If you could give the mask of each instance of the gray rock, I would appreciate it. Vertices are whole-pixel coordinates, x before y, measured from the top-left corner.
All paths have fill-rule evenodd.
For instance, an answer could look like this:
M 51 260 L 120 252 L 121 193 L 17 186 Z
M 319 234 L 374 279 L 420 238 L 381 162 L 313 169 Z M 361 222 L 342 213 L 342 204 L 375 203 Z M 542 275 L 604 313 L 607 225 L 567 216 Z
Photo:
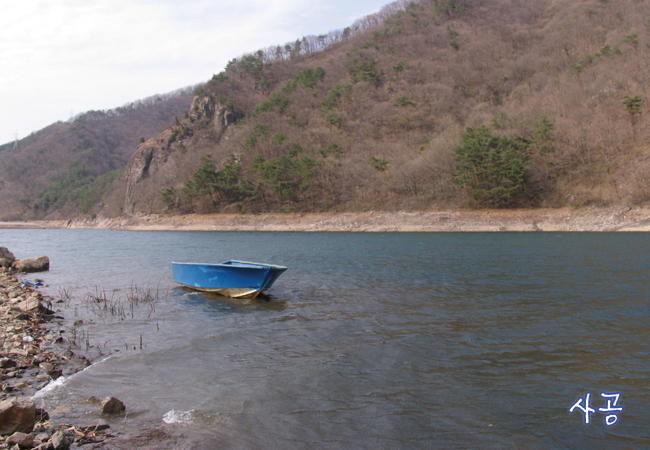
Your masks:
M 39 299 L 34 297 L 30 297 L 25 300 L 19 303 L 17 306 L 21 311 L 31 313 L 37 313 L 41 309 L 41 305 Z
M 27 447 L 31 447 L 34 440 L 34 436 L 30 434 L 19 432 L 17 432 L 12 434 L 8 439 L 7 437 L 6 443 L 12 445 L 16 444 L 20 447 L 24 448 Z
M 50 442 L 55 450 L 66 450 L 70 448 L 71 443 L 69 438 L 61 431 L 58 431 L 51 436 Z
M 49 271 L 49 258 L 46 256 L 42 256 L 42 257 L 18 260 L 14 261 L 12 265 L 13 268 L 18 271 L 27 273 L 30 272 L 34 272 Z
M 125 411 L 125 404 L 118 399 L 114 397 L 107 397 L 100 403 L 100 412 L 107 414 L 112 414 L 121 413 Z
M 41 432 L 36 434 L 35 439 L 42 442 L 47 441 L 49 441 L 50 437 L 50 434 L 45 432 Z
M 209 96 L 197 96 L 193 99 L 190 111 L 190 117 L 194 120 L 210 120 L 214 116 L 215 108 L 214 100 Z
M 16 367 L 16 361 L 9 358 L 0 358 L 0 368 L 11 368 Z
M 54 369 L 54 365 L 50 363 L 44 362 L 39 364 L 39 367 L 46 373 L 53 370 Z
M 16 259 L 12 252 L 11 252 L 5 247 L 0 247 L 0 267 L 11 267 L 12 264 L 15 260 Z
M 32 399 L 21 397 L 13 397 L 0 402 L 0 435 L 9 435 L 17 432 L 30 433 L 33 429 L 35 422 L 35 405 Z

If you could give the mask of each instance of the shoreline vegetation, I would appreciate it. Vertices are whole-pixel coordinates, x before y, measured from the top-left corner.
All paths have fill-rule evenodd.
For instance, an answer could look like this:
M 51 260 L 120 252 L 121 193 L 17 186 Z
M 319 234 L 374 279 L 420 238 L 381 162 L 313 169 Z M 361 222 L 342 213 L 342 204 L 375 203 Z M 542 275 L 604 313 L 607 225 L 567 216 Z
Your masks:
M 110 218 L 78 218 L 65 221 L 0 222 L 0 229 L 58 228 L 151 231 L 240 231 L 315 232 L 575 232 L 650 231 L 650 208 L 620 206 L 607 208 L 592 207 L 575 209 L 570 208 L 544 209 L 497 209 L 400 212 L 370 211 L 366 212 L 326 213 L 291 213 L 237 214 L 137 215 Z

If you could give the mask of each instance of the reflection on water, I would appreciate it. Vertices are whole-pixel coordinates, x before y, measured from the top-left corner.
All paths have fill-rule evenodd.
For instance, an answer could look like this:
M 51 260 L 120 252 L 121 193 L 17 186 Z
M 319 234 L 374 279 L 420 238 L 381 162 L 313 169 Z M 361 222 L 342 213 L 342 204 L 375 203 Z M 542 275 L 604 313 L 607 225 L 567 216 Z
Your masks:
M 129 420 L 111 419 L 118 429 L 136 429 L 153 424 L 181 431 L 189 439 L 183 448 L 280 448 L 284 449 L 501 448 L 640 448 L 648 444 L 650 343 L 646 337 L 650 315 L 647 247 L 649 234 L 565 233 L 505 234 L 424 234 L 133 232 L 77 230 L 2 230 L 2 242 L 20 257 L 48 254 L 52 270 L 41 275 L 54 291 L 63 284 L 82 292 L 97 285 L 125 290 L 134 283 L 165 288 L 168 293 L 156 301 L 154 314 L 144 309 L 120 320 L 94 318 L 81 304 L 71 304 L 65 313 L 68 324 L 81 317 L 94 350 L 100 348 L 105 358 L 42 398 L 45 405 L 67 403 L 73 408 L 64 418 L 93 418 L 96 414 L 86 397 L 116 395 L 126 401 Z M 279 264 L 289 266 L 264 299 L 235 300 L 174 286 L 169 261 L 218 262 L 232 258 Z M 607 427 L 599 411 L 586 426 L 581 413 L 568 414 L 572 403 L 591 391 L 593 408 L 603 407 L 600 392 L 620 392 L 623 409 L 615 426 Z
M 217 314 L 228 312 L 235 313 L 240 313 L 266 311 L 282 311 L 285 309 L 286 301 L 267 293 L 259 294 L 257 298 L 251 299 L 238 299 L 225 297 L 215 293 L 204 292 L 193 290 L 184 286 L 177 286 L 173 291 L 175 299 L 191 308 L 200 308 L 209 313 L 213 312 Z

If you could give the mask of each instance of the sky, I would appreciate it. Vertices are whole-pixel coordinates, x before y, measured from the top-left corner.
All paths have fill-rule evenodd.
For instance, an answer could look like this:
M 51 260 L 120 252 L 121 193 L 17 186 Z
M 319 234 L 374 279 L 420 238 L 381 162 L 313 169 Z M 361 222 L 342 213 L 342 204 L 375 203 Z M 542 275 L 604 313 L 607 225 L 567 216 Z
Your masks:
M 111 109 L 145 98 L 205 82 L 224 69 L 229 60 L 274 45 L 282 45 L 308 35 L 319 35 L 350 26 L 355 20 L 378 11 L 392 0 L 72 0 L 0 0 L 2 11 L 0 15 L 0 144 L 23 138 L 57 121 L 65 121 L 85 111 Z

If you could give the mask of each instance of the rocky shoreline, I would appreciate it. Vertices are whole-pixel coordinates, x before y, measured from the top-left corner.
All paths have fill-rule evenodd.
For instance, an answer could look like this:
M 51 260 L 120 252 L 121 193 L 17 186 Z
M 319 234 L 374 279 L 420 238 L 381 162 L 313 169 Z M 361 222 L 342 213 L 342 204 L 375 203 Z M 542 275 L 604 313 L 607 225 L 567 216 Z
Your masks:
M 13 254 L 4 247 L 0 247 L 0 449 L 68 450 L 82 448 L 88 450 L 115 450 L 134 449 L 145 450 L 178 448 L 183 445 L 183 436 L 155 425 L 127 434 L 112 429 L 104 418 L 127 416 L 126 406 L 115 397 L 108 397 L 101 401 L 93 396 L 87 400 L 97 408 L 97 417 L 74 424 L 65 423 L 55 417 L 71 409 L 69 405 L 50 406 L 54 421 L 46 410 L 37 407 L 39 392 L 59 381 L 87 368 L 91 363 L 84 355 L 75 353 L 76 347 L 73 336 L 63 328 L 63 317 L 58 315 L 65 306 L 64 301 L 44 296 L 38 291 L 38 284 L 20 280 L 20 273 L 34 271 L 34 263 L 41 261 L 40 270 L 49 270 L 49 260 L 44 257 L 27 260 L 15 260 Z
M 644 232 L 650 231 L 650 207 L 638 207 L 617 206 L 609 207 L 516 209 L 512 210 L 462 210 L 398 212 L 375 211 L 334 213 L 295 213 L 231 214 L 137 215 L 114 217 L 78 218 L 66 221 L 0 222 L 0 228 L 72 228 L 126 230 L 230 231 L 284 231 L 307 232 L 589 232 L 635 231 Z
M 12 261 L 13 255 L 5 247 L 0 247 L 0 323 L 0 449 L 19 449 L 31 448 L 43 450 L 63 450 L 87 444 L 102 442 L 109 436 L 109 426 L 102 421 L 82 426 L 74 426 L 63 423 L 54 424 L 45 410 L 37 408 L 34 399 L 37 393 L 61 377 L 67 377 L 84 369 L 91 363 L 84 356 L 74 353 L 65 333 L 59 325 L 62 318 L 53 311 L 58 302 L 39 293 L 34 283 L 21 282 L 17 275 L 16 267 L 29 270 L 29 266 L 22 265 L 20 261 Z M 118 413 L 124 410 L 124 405 L 116 404 L 116 399 L 108 398 L 100 406 L 100 411 L 107 413 Z
M 86 367 L 88 363 L 83 356 L 76 356 L 67 346 L 67 341 L 63 335 L 53 330 L 52 323 L 61 318 L 52 312 L 52 299 L 45 298 L 32 287 L 20 282 L 11 269 L 2 268 L 0 274 L 0 342 L 2 343 L 0 363 L 0 374 L 2 386 L 0 400 L 5 400 L 11 396 L 32 396 L 50 382 L 64 375 L 69 375 Z

